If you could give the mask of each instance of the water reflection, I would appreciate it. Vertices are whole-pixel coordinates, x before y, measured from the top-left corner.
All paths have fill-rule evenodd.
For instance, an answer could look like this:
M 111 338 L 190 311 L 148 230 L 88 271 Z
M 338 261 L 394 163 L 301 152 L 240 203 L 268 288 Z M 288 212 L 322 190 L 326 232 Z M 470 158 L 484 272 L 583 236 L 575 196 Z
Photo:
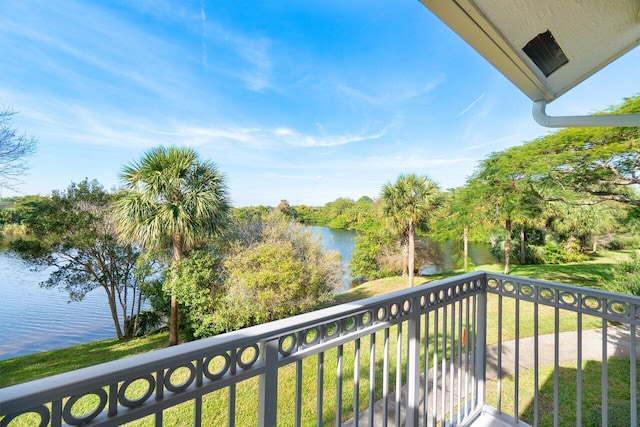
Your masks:
M 450 241 L 440 242 L 425 238 L 420 238 L 417 247 L 417 258 L 423 261 L 419 269 L 419 275 L 428 275 L 441 273 L 452 270 L 464 268 L 464 252 L 461 242 Z M 481 265 L 496 262 L 495 258 L 490 254 L 490 244 L 474 243 L 469 243 L 468 249 L 469 253 L 468 266 Z
M 339 293 L 352 288 L 353 278 L 350 273 L 349 265 L 352 253 L 355 246 L 355 241 L 356 233 L 351 231 L 333 229 L 321 226 L 306 226 L 315 236 L 319 237 L 324 247 L 329 250 L 334 250 L 340 253 L 342 260 L 343 273 L 341 289 L 337 289 Z
M 97 289 L 88 293 L 81 302 L 69 302 L 68 294 L 63 291 L 42 288 L 38 285 L 49 277 L 51 269 L 33 271 L 27 263 L 5 251 L 0 251 L 0 293 L 3 297 L 3 308 L 0 312 L 0 360 L 110 338 L 115 338 L 115 333 L 106 297 L 102 289 Z
M 419 275 L 428 275 L 441 273 L 464 267 L 464 260 L 462 243 L 453 241 L 439 242 L 428 238 L 420 237 L 416 244 L 416 257 L 420 266 Z M 307 228 L 320 238 L 326 249 L 338 251 L 342 255 L 343 275 L 343 288 L 338 291 L 343 291 L 352 287 L 353 279 L 349 270 L 349 264 L 355 244 L 356 233 L 351 231 L 331 229 L 323 226 L 308 226 Z M 469 266 L 487 264 L 495 262 L 495 258 L 490 254 L 490 244 L 469 243 Z

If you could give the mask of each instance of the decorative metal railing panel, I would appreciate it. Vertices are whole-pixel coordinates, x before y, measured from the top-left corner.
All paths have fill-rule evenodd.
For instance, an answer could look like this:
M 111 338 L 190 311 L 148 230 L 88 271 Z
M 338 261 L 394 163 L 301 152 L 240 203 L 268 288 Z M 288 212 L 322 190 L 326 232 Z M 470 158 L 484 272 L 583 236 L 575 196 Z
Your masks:
M 601 386 L 599 393 L 601 425 L 608 425 L 610 407 L 620 398 L 607 388 L 614 379 L 609 376 L 609 358 L 620 356 L 628 358 L 627 406 L 630 425 L 637 425 L 637 335 L 640 318 L 640 298 L 541 281 L 491 273 L 477 272 L 265 324 L 0 390 L 0 425 L 159 425 L 262 425 L 370 425 L 471 425 L 479 416 L 488 415 L 513 424 L 525 422 L 536 425 L 582 424 L 589 412 L 583 361 L 597 359 Z M 575 407 L 566 407 L 560 395 L 566 384 L 560 373 L 569 359 L 575 368 Z M 545 382 L 543 375 L 548 364 L 553 370 L 552 379 Z M 567 352 L 567 336 L 577 341 Z M 533 375 L 533 387 L 523 384 Z M 531 395 L 531 402 L 522 402 L 525 395 Z
M 497 325 L 487 325 L 489 335 L 494 327 L 497 337 L 488 357 L 495 363 L 496 379 L 487 386 L 494 397 L 486 402 L 498 410 L 493 414 L 513 421 L 523 418 L 533 425 L 609 425 L 609 414 L 629 425 L 638 425 L 638 382 L 637 371 L 640 316 L 640 298 L 592 289 L 487 272 L 487 292 L 498 314 Z M 519 406 L 524 388 L 519 384 L 532 379 L 535 393 L 524 409 Z M 622 375 L 619 367 L 610 378 L 609 367 L 612 359 L 622 359 Z M 620 381 L 629 383 L 626 392 L 620 389 Z M 615 390 L 616 397 L 608 395 L 610 386 Z M 593 391 L 594 376 L 599 390 Z M 545 380 L 546 372 L 552 372 Z
M 474 373 L 469 371 L 474 353 L 470 343 L 477 343 L 475 335 L 465 343 L 466 379 L 462 384 L 462 364 L 449 363 L 447 356 L 463 360 L 461 345 L 455 343 L 462 331 L 463 303 L 465 308 L 465 331 L 483 330 L 476 318 L 478 310 L 465 302 L 472 298 L 476 305 L 485 288 L 483 274 L 472 274 L 326 309 L 238 331 L 7 388 L 0 390 L 0 426 L 19 421 L 26 415 L 32 415 L 26 425 L 49 425 L 118 425 L 138 420 L 144 425 L 221 425 L 220 420 L 230 426 L 238 424 L 279 425 L 340 424 L 344 418 L 353 417 L 356 424 L 361 422 L 360 410 L 367 408 L 369 424 L 373 425 L 375 403 L 384 400 L 384 423 L 417 425 L 419 418 L 429 413 L 434 422 L 452 412 L 452 407 L 465 405 L 467 414 L 471 414 L 474 404 L 468 396 L 478 397 Z M 458 382 L 466 388 L 466 395 L 441 392 L 438 402 L 420 397 L 428 387 L 446 390 L 446 386 L 437 384 L 438 375 L 428 379 L 429 363 L 440 364 L 442 378 Z M 225 393 L 215 398 L 226 400 L 224 411 L 207 412 L 208 397 L 222 389 Z M 256 420 L 237 419 L 237 407 L 255 406 Z M 457 306 L 460 312 L 446 321 L 447 312 Z M 247 399 L 242 388 L 249 389 L 253 395 Z M 445 320 L 440 328 L 437 316 L 443 316 Z M 315 384 L 309 385 L 305 380 L 313 377 Z M 309 404 L 316 408 L 309 416 Z M 188 404 L 188 410 L 175 410 Z M 454 369 L 461 373 L 455 378 Z

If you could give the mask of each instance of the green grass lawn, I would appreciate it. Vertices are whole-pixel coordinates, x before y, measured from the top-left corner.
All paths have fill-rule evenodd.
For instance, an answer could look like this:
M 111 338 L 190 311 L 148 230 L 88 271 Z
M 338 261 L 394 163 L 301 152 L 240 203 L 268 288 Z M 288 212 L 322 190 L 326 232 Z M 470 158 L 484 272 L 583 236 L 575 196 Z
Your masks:
M 109 340 L 7 360 L 0 362 L 0 387 L 7 386 L 129 356 L 163 347 L 167 341 L 167 334 L 161 333 L 124 342 Z M 611 276 L 611 266 L 625 254 L 608 253 L 583 264 L 569 264 L 553 266 L 514 266 L 512 274 L 516 275 L 600 288 Z M 498 341 L 497 322 L 499 311 L 503 314 L 503 341 L 515 337 L 515 303 L 505 300 L 500 308 L 498 296 L 489 294 L 487 340 L 488 345 Z M 345 303 L 406 288 L 407 278 L 391 277 L 366 283 L 335 297 L 335 304 Z M 257 379 L 252 379 L 237 385 L 236 396 L 237 402 L 244 402 L 236 407 L 236 424 L 241 425 L 256 425 L 257 401 Z M 279 369 L 280 382 L 278 411 L 285 425 L 293 423 L 293 391 L 295 387 L 295 364 Z M 303 388 L 305 395 L 302 412 L 305 419 L 310 422 L 315 418 L 317 366 L 318 357 L 311 357 L 303 361 Z M 215 421 L 215 425 L 226 423 L 228 390 L 224 389 L 206 396 L 203 401 L 203 410 L 209 420 Z M 325 387 L 327 391 L 323 395 L 326 409 L 335 403 L 335 372 L 337 361 L 337 349 L 325 352 Z M 354 365 L 352 356 L 344 358 L 344 373 L 345 379 L 343 395 L 345 417 L 353 413 L 353 375 Z M 361 370 L 360 403 L 366 405 L 368 398 L 369 336 L 361 340 Z M 193 403 L 185 403 L 166 412 L 166 425 L 180 424 L 189 418 L 193 412 Z M 532 336 L 533 305 L 522 303 L 520 309 L 521 337 Z M 376 399 L 381 397 L 382 331 L 376 335 L 375 361 L 376 365 Z M 553 332 L 553 309 L 539 307 L 540 334 Z M 389 355 L 392 367 L 390 382 L 395 383 L 395 326 L 391 330 L 390 351 Z M 561 316 L 560 331 L 576 330 L 575 315 Z M 444 278 L 462 272 L 451 272 L 445 274 L 417 279 L 416 283 Z M 600 326 L 598 320 L 585 317 L 583 328 Z M 335 424 L 334 414 L 330 411 L 325 414 L 326 424 Z M 344 345 L 345 354 L 354 354 L 354 343 Z M 483 270 L 501 271 L 501 266 L 479 266 Z M 150 419 L 136 422 L 136 425 L 154 425 Z M 135 398 L 136 388 L 130 387 L 131 391 Z
M 628 359 L 609 359 L 607 364 L 608 378 L 607 386 L 608 394 L 608 427 L 630 427 L 630 364 Z M 598 361 L 583 361 L 582 400 L 582 426 L 601 426 L 602 384 L 602 364 Z M 559 376 L 559 405 L 558 414 L 561 425 L 576 425 L 578 391 L 577 382 L 577 367 L 575 363 L 561 363 L 558 368 Z M 539 390 L 538 426 L 554 426 L 554 366 L 540 367 L 538 378 Z M 533 391 L 535 384 L 535 370 L 520 371 L 519 379 L 518 410 L 521 419 L 529 424 L 534 426 L 534 410 Z M 514 405 L 514 378 L 510 376 L 502 379 L 502 389 L 501 401 L 503 410 L 508 413 L 513 413 Z M 497 403 L 497 381 L 488 381 L 487 386 L 487 403 L 495 407 Z M 640 361 L 636 367 L 640 368 Z
M 159 333 L 126 341 L 120 341 L 116 339 L 105 340 L 15 358 L 0 361 L 0 387 L 4 387 L 86 367 L 158 349 L 166 346 L 168 339 L 168 333 Z

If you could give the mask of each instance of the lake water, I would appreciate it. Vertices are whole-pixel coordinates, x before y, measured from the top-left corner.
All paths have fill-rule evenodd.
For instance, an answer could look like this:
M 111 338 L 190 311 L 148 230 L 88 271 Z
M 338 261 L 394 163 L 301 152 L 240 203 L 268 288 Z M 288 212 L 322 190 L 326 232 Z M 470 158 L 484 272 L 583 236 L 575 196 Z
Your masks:
M 421 237 L 417 250 L 421 250 L 421 258 L 430 260 L 419 268 L 419 275 L 425 275 L 435 274 L 456 269 L 463 268 L 462 244 L 453 241 L 441 242 Z M 356 233 L 351 231 L 331 229 L 327 227 L 317 226 L 306 227 L 320 238 L 326 249 L 338 251 L 342 255 L 343 273 L 343 288 L 338 291 L 344 291 L 352 287 L 353 278 L 349 273 L 349 264 L 355 244 Z M 472 265 L 480 265 L 494 263 L 495 259 L 489 251 L 490 245 L 478 243 L 469 243 L 469 257 Z
M 104 339 L 115 338 L 114 328 L 104 291 L 98 288 L 88 294 L 82 302 L 70 302 L 67 293 L 54 289 L 46 289 L 39 286 L 41 282 L 47 279 L 51 270 L 33 271 L 25 262 L 0 249 L 0 292 L 3 302 L 0 312 L 0 360 Z M 355 243 L 355 232 L 313 226 L 308 228 L 319 238 L 327 249 L 336 250 L 341 254 L 343 267 L 343 287 L 338 292 L 351 288 L 352 279 L 348 272 L 348 265 Z M 427 251 L 429 263 L 421 267 L 420 274 L 432 274 L 453 269 L 459 261 L 459 248 L 452 242 L 439 243 L 423 239 L 423 250 Z M 470 244 L 470 258 L 474 264 L 483 264 L 493 262 L 487 245 Z
M 51 270 L 32 271 L 28 264 L 6 252 L 0 252 L 0 294 L 3 300 L 0 312 L 0 360 L 115 337 L 114 328 L 104 291 L 100 289 L 92 291 L 80 302 L 69 302 L 68 294 L 55 289 L 46 289 L 39 286 L 41 282 L 47 279 Z
M 340 292 L 350 289 L 352 284 L 353 280 L 349 272 L 349 264 L 355 243 L 356 233 L 351 231 L 334 229 L 320 226 L 307 226 L 306 228 L 310 230 L 316 236 L 320 238 L 323 245 L 326 249 L 340 252 L 342 260 L 343 273 L 342 288 L 337 291 Z

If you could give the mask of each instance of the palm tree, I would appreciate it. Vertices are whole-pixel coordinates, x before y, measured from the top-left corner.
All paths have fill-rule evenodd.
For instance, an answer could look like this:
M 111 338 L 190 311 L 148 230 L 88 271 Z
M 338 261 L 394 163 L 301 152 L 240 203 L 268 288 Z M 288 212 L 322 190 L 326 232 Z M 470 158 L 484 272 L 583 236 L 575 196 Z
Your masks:
M 418 223 L 428 221 L 430 215 L 437 206 L 440 199 L 438 186 L 427 177 L 410 174 L 399 176 L 395 184 L 388 183 L 383 188 L 381 197 L 384 215 L 388 220 L 391 226 L 403 236 L 403 252 L 406 256 L 409 281 L 409 287 L 413 286 L 415 266 L 415 230 Z
M 196 152 L 188 148 L 172 147 L 157 147 L 146 152 L 139 162 L 133 162 L 123 168 L 120 177 L 124 184 L 124 189 L 115 204 L 114 210 L 119 226 L 120 236 L 125 240 L 139 244 L 144 248 L 169 248 L 172 252 L 172 267 L 178 267 L 185 252 L 208 237 L 220 232 L 224 224 L 229 205 L 224 175 L 220 173 L 212 162 L 200 160 Z M 178 344 L 178 302 L 175 294 L 172 291 L 169 327 L 169 345 Z

